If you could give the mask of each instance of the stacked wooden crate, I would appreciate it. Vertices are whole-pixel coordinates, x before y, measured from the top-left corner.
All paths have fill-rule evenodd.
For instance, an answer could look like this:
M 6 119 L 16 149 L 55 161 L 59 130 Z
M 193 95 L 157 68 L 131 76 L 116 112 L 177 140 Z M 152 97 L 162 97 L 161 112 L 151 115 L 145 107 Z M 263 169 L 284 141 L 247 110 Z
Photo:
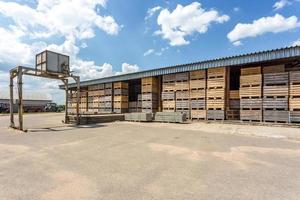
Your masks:
M 113 96 L 114 94 L 113 103 L 114 101 L 113 107 L 114 113 L 124 113 L 128 112 L 129 103 L 128 102 L 128 83 L 124 82 L 117 82 L 113 84 L 114 89 Z
M 221 67 L 223 68 L 216 68 L 208 69 L 207 72 L 207 97 L 206 95 L 207 103 L 207 119 L 210 120 L 224 120 L 225 118 L 225 101 L 226 83 L 227 71 L 225 67 Z
M 263 118 L 264 122 L 279 122 L 288 123 L 289 121 L 288 101 L 289 91 L 289 73 L 285 71 L 283 66 L 283 69 L 280 65 L 278 66 L 274 66 L 264 67 L 263 72 L 264 72 L 263 77 L 263 114 Z
M 175 86 L 176 92 L 175 96 L 176 100 L 175 104 L 176 108 L 176 112 L 178 112 L 185 113 L 187 118 L 189 119 L 190 117 L 190 100 L 189 96 L 190 96 L 189 77 L 189 72 L 185 72 L 183 73 L 179 73 L 175 74 L 175 81 L 176 79 Z
M 226 111 L 227 115 L 227 119 L 230 120 L 239 120 L 240 118 L 240 99 L 239 90 L 230 90 L 229 93 L 229 106 L 227 110 Z
M 84 114 L 87 113 L 88 108 L 87 105 L 88 105 L 87 92 L 85 89 L 84 91 L 80 91 L 80 101 L 79 105 L 80 113 Z
M 300 123 L 300 71 L 291 71 L 290 74 L 290 78 L 289 83 L 290 81 L 290 87 L 289 91 L 290 95 L 289 103 L 290 117 L 290 122 L 293 123 Z
M 76 109 L 77 103 L 76 105 L 77 99 L 77 93 L 74 91 L 69 91 L 68 94 L 68 113 L 70 114 L 74 114 L 76 113 Z
M 94 85 L 88 86 L 88 112 L 91 113 L 95 114 L 99 113 L 100 105 L 100 97 L 103 96 L 104 92 L 103 93 L 104 85 L 102 84 L 97 84 L 99 85 Z
M 161 95 L 162 103 L 162 107 L 163 112 L 175 112 L 176 108 L 175 99 L 175 74 L 171 74 L 167 75 L 164 75 L 162 79 L 162 97 Z
M 206 113 L 207 115 L 206 106 L 206 70 L 197 70 L 199 71 L 194 71 L 190 72 L 190 101 L 191 115 L 191 119 L 195 119 L 200 120 L 198 119 L 205 120 L 206 118 Z
M 103 96 L 100 97 L 100 112 L 103 113 L 112 113 L 113 109 L 113 84 L 111 83 L 105 83 L 104 86 L 103 92 Z
M 142 112 L 152 113 L 153 112 L 157 112 L 158 108 L 158 87 L 159 89 L 158 78 L 156 77 L 145 77 L 147 78 L 142 78 Z
M 240 85 L 240 104 L 241 108 L 240 113 L 240 117 L 242 121 L 259 122 L 263 121 L 262 120 L 262 79 L 261 68 L 260 66 L 258 67 L 241 68 Z
M 141 112 L 141 84 L 136 82 L 137 83 L 133 83 L 129 84 L 129 113 L 132 113 Z

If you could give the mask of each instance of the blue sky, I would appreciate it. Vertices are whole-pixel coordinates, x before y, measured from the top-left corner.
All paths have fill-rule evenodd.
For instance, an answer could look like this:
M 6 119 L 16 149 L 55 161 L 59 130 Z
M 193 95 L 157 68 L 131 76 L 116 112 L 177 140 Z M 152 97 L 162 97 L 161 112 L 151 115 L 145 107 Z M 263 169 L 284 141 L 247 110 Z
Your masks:
M 239 54 L 288 46 L 300 43 L 300 0 L 253 0 L 249 1 L 233 0 L 201 0 L 197 1 L 179 0 L 170 1 L 162 0 L 143 1 L 139 0 L 122 1 L 118 0 L 97 0 L 88 2 L 81 0 L 74 1 L 70 0 L 31 0 L 19 1 L 0 1 L 0 32 L 2 36 L 0 40 L 0 86 L 3 91 L 7 86 L 7 73 L 10 67 L 20 64 L 32 67 L 34 54 L 45 49 L 49 49 L 68 54 L 72 57 L 72 69 L 84 79 L 91 79 L 118 74 L 150 69 Z M 57 83 L 47 80 L 43 86 L 37 86 L 39 79 L 26 78 L 28 91 L 41 89 L 52 94 L 55 100 L 61 101 L 62 97 L 61 93 L 57 91 Z

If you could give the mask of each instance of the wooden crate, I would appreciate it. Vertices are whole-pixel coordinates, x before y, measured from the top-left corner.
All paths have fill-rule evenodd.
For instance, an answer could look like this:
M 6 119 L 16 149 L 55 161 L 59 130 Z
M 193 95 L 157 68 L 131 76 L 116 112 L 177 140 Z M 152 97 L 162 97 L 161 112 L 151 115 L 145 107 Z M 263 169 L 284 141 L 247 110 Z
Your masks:
M 229 120 L 240 120 L 240 110 L 227 110 L 226 113 L 226 118 Z
M 116 102 L 116 101 L 113 103 L 115 109 L 116 108 L 128 108 L 129 106 L 128 102 L 124 101 L 120 102 Z
M 256 99 L 241 99 L 240 102 L 240 106 L 241 110 L 262 110 L 262 107 L 263 103 L 262 98 L 258 98 Z
M 293 71 L 289 72 L 290 79 L 290 83 L 300 83 L 300 71 Z
M 180 99 L 184 100 L 188 100 L 189 98 L 190 92 L 188 91 L 177 91 L 175 97 L 176 95 L 176 99 L 179 100 Z
M 104 95 L 112 95 L 113 94 L 113 90 L 111 88 L 109 89 L 105 89 L 104 91 Z
M 207 78 L 209 79 L 216 78 L 220 78 L 225 77 L 226 73 L 226 67 L 222 67 L 218 68 L 211 68 L 207 70 Z
M 266 110 L 288 110 L 288 97 L 278 98 L 279 97 L 275 97 L 271 98 L 263 98 L 263 109 Z
M 191 107 L 191 109 L 199 109 L 197 110 L 201 109 L 205 109 L 206 107 L 206 100 L 204 99 L 200 100 L 192 100 L 190 101 Z
M 241 99 L 246 98 L 250 98 L 255 97 L 260 98 L 262 95 L 262 89 L 261 85 L 256 85 L 258 86 L 244 86 L 240 87 L 240 92 L 239 90 L 240 96 Z
M 234 109 L 234 110 L 238 109 L 239 111 L 240 107 L 240 100 L 238 99 L 231 99 L 233 100 L 229 100 L 229 109 Z
M 108 89 L 112 89 L 113 87 L 113 83 L 105 83 L 105 87 L 103 88 Z
M 119 89 L 114 89 L 114 95 L 128 95 L 128 89 L 118 88 Z
M 104 84 L 99 84 L 97 85 L 92 85 L 88 86 L 88 90 L 90 91 L 99 90 L 103 90 L 104 88 Z
M 208 98 L 207 103 L 207 110 L 224 110 L 225 108 L 225 100 L 223 99 L 217 99 L 209 100 Z
M 150 101 L 148 100 L 153 101 L 157 101 L 158 99 L 158 94 L 154 93 L 143 93 L 142 96 L 142 101 Z
M 281 85 L 277 86 L 264 86 L 263 89 L 263 96 L 271 96 L 269 97 L 275 96 L 279 96 L 288 97 L 289 93 L 289 86 L 287 85 Z
M 290 122 L 293 123 L 300 123 L 300 111 L 290 111 Z
M 142 93 L 158 93 L 158 86 L 156 85 L 142 85 Z
M 218 97 L 224 99 L 225 97 L 225 89 L 223 88 L 219 88 L 221 89 L 208 89 L 207 92 L 207 99 L 213 99 Z
M 128 83 L 124 82 L 117 82 L 113 84 L 115 90 L 116 89 L 128 89 Z
M 158 78 L 156 77 L 145 77 L 147 78 L 142 78 L 142 83 L 143 87 L 145 85 L 156 85 L 157 87 L 158 83 Z
M 224 78 L 211 78 L 207 80 L 207 87 L 208 89 L 221 88 L 225 88 L 226 84 L 226 82 Z
M 262 110 L 240 110 L 240 118 L 242 121 L 253 122 L 261 122 L 262 120 Z
M 207 119 L 210 120 L 225 120 L 225 111 L 223 110 L 208 110 L 207 113 Z
M 162 92 L 162 100 L 175 100 L 175 92 L 171 91 L 167 91 L 169 92 Z
M 298 97 L 299 98 L 291 97 L 289 100 L 289 105 L 290 111 L 300 111 L 300 98 Z
M 177 100 L 176 103 L 176 110 L 179 109 L 189 109 L 190 105 L 190 104 L 189 100 Z
M 206 119 L 207 111 L 205 110 L 191 110 L 191 119 L 204 120 Z
M 267 122 L 288 123 L 289 121 L 289 111 L 272 111 L 266 110 L 265 112 L 264 110 L 263 118 L 265 122 Z
M 176 107 L 175 105 L 175 101 L 163 101 L 163 109 L 167 109 L 172 108 L 174 111 Z
M 183 81 L 181 82 L 177 82 L 175 83 L 175 87 L 176 91 L 180 91 L 189 90 L 189 82 L 187 81 Z
M 289 74 L 288 72 L 284 72 L 282 73 L 274 73 L 264 74 L 263 78 L 264 82 L 264 86 L 282 85 L 288 85 L 289 79 Z
M 190 80 L 190 89 L 201 89 L 199 88 L 204 89 L 206 88 L 206 81 L 205 79 L 203 80 Z
M 262 85 L 262 76 L 261 74 L 258 74 L 254 75 L 248 75 L 240 76 L 240 86 L 255 86 Z
M 250 75 L 261 74 L 262 70 L 260 66 L 256 66 L 258 67 L 251 67 L 245 68 L 241 68 L 241 76 Z
M 300 97 L 300 81 L 299 83 L 295 82 L 291 82 L 290 85 L 289 92 L 291 97 Z
M 114 96 L 114 102 L 127 102 L 128 104 L 128 96 L 122 95 L 117 95 L 119 96 Z
M 229 99 L 232 100 L 236 100 L 240 99 L 240 97 L 239 90 L 230 90 L 229 95 Z
M 206 70 L 198 70 L 196 71 L 191 71 L 190 74 L 190 80 L 202 80 L 204 79 L 205 81 L 206 77 Z
M 190 99 L 205 99 L 206 97 L 206 90 L 204 89 L 192 89 L 194 90 L 190 90 Z
M 162 79 L 164 83 L 169 82 L 175 82 L 176 78 L 176 75 L 174 74 L 166 74 L 168 75 L 163 75 L 163 78 Z
M 188 81 L 189 79 L 189 72 L 185 72 L 183 73 L 176 73 L 175 76 L 176 81 Z
M 273 66 L 264 66 L 263 68 L 263 72 L 264 74 L 271 73 L 276 73 L 285 72 L 285 65 L 275 65 Z
M 169 82 L 167 83 L 163 83 L 162 86 L 162 90 L 165 91 L 175 91 L 176 90 L 175 86 L 175 82 Z
M 147 109 L 145 108 L 150 109 L 157 109 L 158 107 L 158 102 L 156 101 L 142 101 L 142 109 Z

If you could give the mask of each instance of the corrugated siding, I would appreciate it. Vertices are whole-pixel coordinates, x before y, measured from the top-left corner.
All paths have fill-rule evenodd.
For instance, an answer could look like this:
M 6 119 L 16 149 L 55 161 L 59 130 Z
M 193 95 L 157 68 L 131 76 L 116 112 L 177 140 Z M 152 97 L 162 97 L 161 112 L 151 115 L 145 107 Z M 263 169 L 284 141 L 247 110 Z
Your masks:
M 151 70 L 122 75 L 86 81 L 81 82 L 81 86 L 85 86 L 89 85 L 105 83 L 110 82 L 124 81 L 128 80 L 135 79 L 152 76 L 156 76 L 175 73 L 204 69 L 220 67 L 232 66 L 249 64 L 253 63 L 262 62 L 287 58 L 300 57 L 300 46 L 294 46 L 296 47 L 291 47 L 255 53 L 236 56 L 232 57 L 228 57 L 212 60 L 195 63 L 188 64 L 184 65 L 179 65 L 170 67 Z M 70 87 L 75 87 L 75 84 L 70 84 Z M 63 88 L 63 86 L 60 87 Z

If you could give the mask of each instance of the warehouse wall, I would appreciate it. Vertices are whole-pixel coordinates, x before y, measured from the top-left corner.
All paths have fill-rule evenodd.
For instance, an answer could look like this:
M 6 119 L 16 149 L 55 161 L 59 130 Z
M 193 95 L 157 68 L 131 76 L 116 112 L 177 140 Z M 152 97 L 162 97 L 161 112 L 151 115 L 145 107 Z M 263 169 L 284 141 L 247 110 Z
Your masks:
M 275 122 L 277 123 L 300 122 L 300 70 L 299 66 L 294 66 L 290 63 L 279 64 L 270 63 L 265 65 L 226 67 L 172 74 L 154 77 L 150 77 L 123 82 L 109 83 L 91 86 L 84 88 L 80 91 L 81 100 L 80 105 L 81 114 L 119 113 L 136 112 L 155 112 L 159 111 L 168 112 L 179 112 L 186 113 L 189 119 L 196 120 L 240 120 L 250 122 Z M 76 93 L 72 92 L 69 96 L 69 112 L 74 114 L 75 108 L 75 102 Z

